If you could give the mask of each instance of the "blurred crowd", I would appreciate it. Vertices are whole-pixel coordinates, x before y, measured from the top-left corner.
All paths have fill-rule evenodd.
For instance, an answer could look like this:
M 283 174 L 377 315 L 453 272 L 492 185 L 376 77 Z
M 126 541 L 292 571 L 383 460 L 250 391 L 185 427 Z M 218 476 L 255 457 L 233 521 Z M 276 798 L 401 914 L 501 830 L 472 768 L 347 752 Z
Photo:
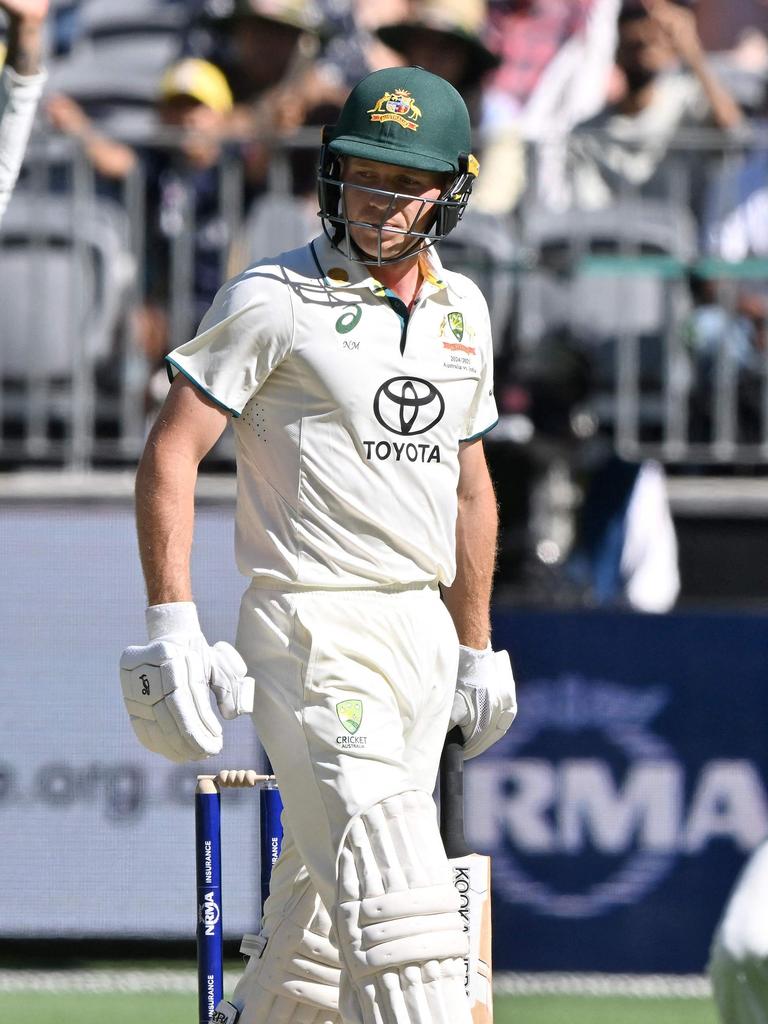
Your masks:
M 585 393 L 601 386 L 601 362 L 620 328 L 633 330 L 647 342 L 652 375 L 660 372 L 654 338 L 666 328 L 650 311 L 661 303 L 644 280 L 636 283 L 629 305 L 607 285 L 574 277 L 572 253 L 658 256 L 689 264 L 681 322 L 700 397 L 691 421 L 702 439 L 715 429 L 708 401 L 726 355 L 738 367 L 738 430 L 753 441 L 763 428 L 762 392 L 768 325 L 766 274 L 723 279 L 722 263 L 768 256 L 768 135 L 768 0 L 549 0 L 131 0 L 56 0 L 48 22 L 48 86 L 41 113 L 41 131 L 74 141 L 88 162 L 98 195 L 117 200 L 138 175 L 143 187 L 144 217 L 141 300 L 133 312 L 136 341 L 148 366 L 147 412 L 155 408 L 165 389 L 161 358 L 192 333 L 223 279 L 255 259 L 302 243 L 317 233 L 314 173 L 321 124 L 333 122 L 352 84 L 369 71 L 398 64 L 417 64 L 445 77 L 463 94 L 471 113 L 481 171 L 467 216 L 443 251 L 444 262 L 474 259 L 488 294 L 496 336 L 500 406 L 510 422 L 527 421 L 538 435 L 583 439 L 586 421 L 572 415 Z M 575 536 L 573 586 L 593 586 L 606 546 L 593 551 L 594 516 Z M 649 474 L 640 466 L 612 482 L 613 507 L 598 514 L 626 517 L 639 481 L 650 495 Z M 607 599 L 619 590 L 621 552 L 608 556 Z M 657 607 L 673 601 L 676 585 L 672 569 Z M 668 528 L 666 513 L 647 515 L 653 531 Z M 522 265 L 528 270 L 522 290 L 515 272 Z
M 768 68 L 768 8 L 762 0 L 744 6 L 739 34 L 708 55 L 701 38 L 724 33 L 714 5 L 692 0 L 350 0 L 140 0 L 128 6 L 104 0 L 59 0 L 52 8 L 49 28 L 50 80 L 44 111 L 49 127 L 80 141 L 104 191 L 141 168 L 147 184 L 147 305 L 142 318 L 143 346 L 156 362 L 168 346 L 168 241 L 185 221 L 184 203 L 194 208 L 194 298 L 179 338 L 191 333 L 221 280 L 221 249 L 227 248 L 227 271 L 260 255 L 261 245 L 287 247 L 315 233 L 313 163 L 321 123 L 332 121 L 352 84 L 368 71 L 397 64 L 418 64 L 450 80 L 466 98 L 475 125 L 481 173 L 472 202 L 473 214 L 495 218 L 513 217 L 523 196 L 550 210 L 605 209 L 624 197 L 671 197 L 680 162 L 666 159 L 688 129 L 707 126 L 733 139 L 762 114 Z M 724 175 L 717 188 L 689 165 L 687 204 L 707 252 L 736 259 L 766 251 L 765 220 L 760 214 L 762 155 L 733 180 Z M 705 357 L 718 330 L 730 333 L 743 361 L 753 358 L 762 343 L 764 307 L 756 293 L 741 294 L 730 313 L 713 310 L 716 281 L 696 282 L 695 299 L 701 310 L 691 332 Z M 220 160 L 224 147 L 241 160 L 245 237 L 231 238 L 221 210 Z M 275 191 L 275 152 L 294 145 L 289 170 L 291 202 L 275 207 L 260 200 Z M 173 145 L 157 146 L 163 128 Z

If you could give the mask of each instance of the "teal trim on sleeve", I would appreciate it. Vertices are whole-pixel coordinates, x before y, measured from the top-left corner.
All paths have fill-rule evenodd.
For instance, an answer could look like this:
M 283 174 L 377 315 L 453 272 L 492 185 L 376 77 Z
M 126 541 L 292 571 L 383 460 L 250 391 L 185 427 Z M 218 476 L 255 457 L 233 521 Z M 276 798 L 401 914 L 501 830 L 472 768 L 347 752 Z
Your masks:
M 467 438 L 460 439 L 459 443 L 468 443 L 476 440 L 488 433 L 499 423 L 499 416 L 496 420 L 487 427 Z
M 204 387 L 182 367 L 177 364 L 170 356 L 165 356 L 166 368 L 171 383 L 175 376 L 171 368 L 173 367 L 192 383 L 216 405 L 231 414 L 234 418 L 239 418 L 240 413 L 225 404 L 219 400 Z

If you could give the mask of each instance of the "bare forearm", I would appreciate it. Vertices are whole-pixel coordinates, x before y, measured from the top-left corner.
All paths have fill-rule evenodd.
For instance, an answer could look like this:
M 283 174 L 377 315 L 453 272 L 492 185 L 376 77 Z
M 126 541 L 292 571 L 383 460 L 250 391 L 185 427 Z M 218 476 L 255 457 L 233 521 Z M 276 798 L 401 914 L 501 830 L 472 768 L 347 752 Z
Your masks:
M 165 448 L 156 446 L 150 438 L 140 464 L 136 481 L 136 515 L 139 549 L 149 605 L 192 600 L 190 561 L 194 524 L 194 492 L 197 473 L 197 464 L 186 457 L 179 459 Z
M 488 486 L 460 501 L 457 525 L 457 572 L 452 586 L 443 590 L 444 601 L 453 619 L 461 644 L 479 649 L 485 648 L 490 638 L 490 602 L 496 559 L 498 517 L 495 496 L 489 480 Z
M 690 68 L 698 79 L 704 91 L 712 111 L 713 118 L 718 127 L 724 130 L 732 130 L 740 126 L 744 120 L 744 116 L 739 106 L 725 87 L 709 67 L 703 51 L 700 56 L 690 62 Z
M 8 47 L 6 60 L 8 66 L 21 75 L 33 75 L 40 72 L 42 65 L 42 38 L 43 22 L 36 18 L 29 18 L 11 17 L 8 29 Z

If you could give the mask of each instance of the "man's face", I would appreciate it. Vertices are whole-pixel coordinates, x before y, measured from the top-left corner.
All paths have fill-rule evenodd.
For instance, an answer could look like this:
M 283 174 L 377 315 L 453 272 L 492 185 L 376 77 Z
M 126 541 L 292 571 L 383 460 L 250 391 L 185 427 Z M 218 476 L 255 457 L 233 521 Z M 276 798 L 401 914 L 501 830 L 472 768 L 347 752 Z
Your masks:
M 360 251 L 375 257 L 379 255 L 379 238 L 381 233 L 381 257 L 396 258 L 414 245 L 414 239 L 404 234 L 405 230 L 427 231 L 434 216 L 434 208 L 430 200 L 438 199 L 448 178 L 445 174 L 408 168 L 355 157 L 347 157 L 342 160 L 341 180 L 344 184 L 344 213 L 349 221 L 364 223 L 349 224 L 349 235 Z M 393 201 L 392 196 L 381 193 L 400 193 L 399 198 Z M 363 224 L 375 225 L 366 228 Z
M 205 168 L 217 163 L 220 153 L 220 137 L 223 126 L 223 116 L 192 97 L 179 95 L 166 99 L 160 106 L 160 118 L 163 124 L 182 130 L 178 148 L 194 167 Z
M 666 40 L 660 27 L 649 17 L 642 16 L 625 20 L 620 23 L 616 58 L 616 62 L 624 73 L 631 87 L 637 87 L 653 80 L 657 75 L 671 66 L 675 59 L 674 54 Z

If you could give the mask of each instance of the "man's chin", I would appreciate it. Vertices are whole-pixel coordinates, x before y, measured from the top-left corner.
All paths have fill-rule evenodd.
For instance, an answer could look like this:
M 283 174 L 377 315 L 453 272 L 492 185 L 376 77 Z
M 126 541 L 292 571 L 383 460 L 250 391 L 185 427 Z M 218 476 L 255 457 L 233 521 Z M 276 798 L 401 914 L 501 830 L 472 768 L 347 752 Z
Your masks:
M 387 232 L 383 232 L 380 245 L 378 234 L 374 233 L 370 235 L 359 233 L 352 234 L 352 240 L 356 248 L 363 254 L 374 260 L 396 258 L 404 253 L 412 246 L 413 240 L 400 234 L 387 236 Z

